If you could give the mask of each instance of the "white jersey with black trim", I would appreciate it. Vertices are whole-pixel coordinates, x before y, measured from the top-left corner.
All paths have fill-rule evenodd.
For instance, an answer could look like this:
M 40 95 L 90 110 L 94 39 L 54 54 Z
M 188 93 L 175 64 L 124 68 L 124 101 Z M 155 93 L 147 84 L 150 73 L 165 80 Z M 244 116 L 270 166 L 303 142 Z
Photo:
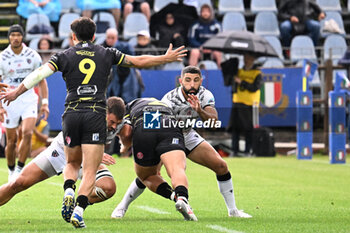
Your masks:
M 54 139 L 50 145 L 45 151 L 47 151 L 47 153 L 42 153 L 38 156 L 46 156 L 49 161 L 58 174 L 61 173 L 66 165 L 66 160 L 64 152 L 64 148 L 63 135 L 62 130 Z
M 198 113 L 194 110 L 191 107 L 189 103 L 185 98 L 182 92 L 182 88 L 181 86 L 177 88 L 176 88 L 164 95 L 161 101 L 167 104 L 174 112 L 177 120 L 196 119 L 199 117 Z M 198 98 L 203 109 L 207 106 L 210 106 L 215 107 L 215 99 L 212 93 L 208 90 L 202 86 L 201 85 L 198 92 L 196 95 Z
M 23 44 L 23 48 L 20 54 L 15 54 L 12 50 L 10 44 L 6 49 L 0 53 L 0 75 L 3 83 L 8 84 L 13 89 L 20 85 L 20 84 L 28 74 L 29 74 L 37 68 L 41 66 L 42 61 L 40 56 L 37 52 Z M 35 94 L 33 89 L 30 89 L 17 98 L 26 99 L 31 97 L 37 98 L 36 94 Z

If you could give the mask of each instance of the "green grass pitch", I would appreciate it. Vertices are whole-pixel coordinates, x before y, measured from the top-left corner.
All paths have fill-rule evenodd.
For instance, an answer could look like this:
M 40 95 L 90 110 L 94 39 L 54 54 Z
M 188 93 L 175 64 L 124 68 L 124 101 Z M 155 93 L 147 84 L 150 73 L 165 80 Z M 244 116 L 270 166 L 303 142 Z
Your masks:
M 215 175 L 210 170 L 188 161 L 187 166 L 187 172 L 189 183 L 190 202 L 199 222 L 185 222 L 180 214 L 175 211 L 174 203 L 154 194 L 147 190 L 131 205 L 125 217 L 118 220 L 110 218 L 111 213 L 122 197 L 131 181 L 135 178 L 132 159 L 128 158 L 117 159 L 117 164 L 109 167 L 117 182 L 117 193 L 109 200 L 89 207 L 85 212 L 84 217 L 87 228 L 81 231 L 88 232 L 182 232 L 226 232 L 230 233 L 247 232 L 350 232 L 350 165 L 330 165 L 326 156 L 316 156 L 310 161 L 299 161 L 294 157 L 277 156 L 276 158 L 228 158 L 227 160 L 233 179 L 237 206 L 253 216 L 253 219 L 246 219 L 228 218 L 226 208 L 222 197 L 218 190 Z M 63 194 L 62 184 L 63 180 L 62 176 L 58 176 L 41 183 L 19 194 L 8 203 L 0 208 L 0 232 L 71 232 L 75 230 L 70 224 L 64 222 L 60 214 L 61 202 Z M 6 183 L 8 174 L 5 159 L 0 159 L 0 184 Z M 165 170 L 161 172 L 165 177 Z

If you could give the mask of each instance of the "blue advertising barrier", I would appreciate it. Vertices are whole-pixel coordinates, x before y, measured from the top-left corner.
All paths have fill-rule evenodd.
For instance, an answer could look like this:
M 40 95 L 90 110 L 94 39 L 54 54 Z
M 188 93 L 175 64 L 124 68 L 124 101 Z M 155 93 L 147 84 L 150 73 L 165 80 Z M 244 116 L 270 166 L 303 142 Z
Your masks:
M 302 160 L 312 159 L 313 151 L 312 152 L 313 123 L 312 110 L 313 112 L 312 101 L 312 91 L 298 91 L 297 94 L 297 154 L 297 159 L 304 159 Z
M 296 68 L 262 69 L 263 77 L 263 85 L 261 90 L 260 119 L 260 126 L 295 126 L 296 120 L 296 98 L 297 92 L 302 90 L 302 68 Z
M 46 79 L 48 84 L 49 94 L 49 105 L 50 113 L 48 119 L 48 121 L 50 125 L 50 129 L 58 131 L 62 129 L 62 125 L 61 124 L 62 120 L 61 117 L 64 111 L 64 103 L 66 95 L 66 88 L 65 83 L 62 77 L 62 73 L 61 72 L 57 72 L 52 75 Z
M 345 92 L 335 91 L 329 91 L 329 130 L 330 128 L 329 137 L 329 159 L 331 164 L 338 163 L 345 163 L 346 159 L 346 147 L 345 149 L 346 142 L 345 121 L 346 115 L 346 111 L 345 106 L 346 96 Z
M 302 88 L 301 76 L 302 72 L 302 68 L 283 68 L 279 69 L 262 69 L 265 90 L 272 88 L 280 86 L 280 92 L 277 88 L 274 92 L 276 97 L 280 94 L 280 98 L 268 99 L 273 97 L 268 95 L 263 99 L 269 102 L 262 102 L 260 106 L 260 126 L 295 126 L 296 118 L 296 92 Z M 203 86 L 209 89 L 215 97 L 219 118 L 222 122 L 223 128 L 228 124 L 232 105 L 231 87 L 224 86 L 222 74 L 220 70 L 203 70 Z M 176 77 L 181 75 L 181 71 L 176 71 L 142 70 L 141 73 L 145 86 L 145 90 L 141 97 L 154 97 L 160 99 L 169 91 L 176 87 Z M 52 130 L 61 130 L 61 116 L 64 111 L 64 101 L 66 94 L 66 90 L 65 83 L 60 72 L 57 72 L 47 79 L 49 90 L 49 99 L 50 115 L 48 120 Z M 265 82 L 267 84 L 265 89 Z

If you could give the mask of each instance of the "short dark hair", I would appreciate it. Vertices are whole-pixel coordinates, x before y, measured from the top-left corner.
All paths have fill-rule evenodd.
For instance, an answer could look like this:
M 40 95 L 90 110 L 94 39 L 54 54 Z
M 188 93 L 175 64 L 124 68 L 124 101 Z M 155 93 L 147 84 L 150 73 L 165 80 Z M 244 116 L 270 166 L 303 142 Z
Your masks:
M 125 104 L 123 99 L 119 97 L 115 97 L 109 97 L 107 100 L 107 106 L 108 114 L 114 114 L 117 118 L 119 120 L 123 119 L 125 112 Z
M 197 74 L 199 74 L 200 78 L 202 78 L 201 70 L 198 67 L 194 66 L 186 66 L 186 67 L 182 69 L 181 76 L 182 79 L 186 73 Z
M 95 22 L 91 19 L 87 17 L 80 17 L 72 22 L 71 25 L 71 29 L 76 36 L 79 41 L 92 41 L 94 35 L 96 30 L 96 26 Z

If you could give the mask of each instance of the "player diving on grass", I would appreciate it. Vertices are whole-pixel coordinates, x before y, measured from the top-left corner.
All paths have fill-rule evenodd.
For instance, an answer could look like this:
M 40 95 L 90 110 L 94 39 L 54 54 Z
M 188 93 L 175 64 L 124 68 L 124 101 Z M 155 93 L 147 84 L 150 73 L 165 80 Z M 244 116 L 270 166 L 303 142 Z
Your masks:
M 203 122 L 207 120 L 217 121 L 218 115 L 215 106 L 215 102 L 213 94 L 208 90 L 202 86 L 202 76 L 199 68 L 192 66 L 188 66 L 182 70 L 180 82 L 181 86 L 169 92 L 162 98 L 162 102 L 166 103 L 175 113 L 177 120 L 182 121 L 197 119 L 199 117 Z M 235 202 L 234 192 L 232 179 L 226 163 L 209 143 L 198 134 L 191 126 L 182 130 L 184 136 L 187 158 L 196 163 L 211 169 L 216 175 L 219 190 L 223 197 L 227 208 L 229 217 L 251 218 L 252 216 L 238 209 Z M 130 185 L 122 200 L 115 209 L 110 217 L 115 218 L 120 218 L 124 217 L 130 203 L 138 197 L 145 189 L 145 185 L 137 177 Z M 168 191 L 164 197 L 173 200 L 173 193 Z M 166 182 L 163 180 L 163 186 L 166 186 Z
M 130 56 L 122 53 L 118 50 L 114 48 L 103 48 L 102 46 L 93 44 L 95 38 L 96 24 L 92 19 L 86 17 L 82 17 L 75 20 L 71 23 L 72 35 L 74 46 L 68 49 L 53 55 L 49 62 L 29 74 L 15 90 L 1 94 L 4 103 L 8 104 L 45 78 L 60 70 L 66 83 L 67 95 L 65 105 L 65 111 L 62 117 L 62 128 L 64 140 L 64 148 L 67 159 L 67 164 L 64 170 L 64 192 L 63 200 L 70 206 L 62 207 L 70 209 L 73 205 L 75 198 L 75 185 L 81 165 L 83 168 L 83 175 L 76 200 L 76 204 L 70 221 L 75 228 L 85 228 L 86 226 L 83 218 L 83 214 L 88 205 L 88 197 L 93 190 L 95 182 L 96 173 L 103 156 L 104 146 L 106 139 L 106 93 L 109 73 L 112 66 L 117 65 L 142 68 L 151 67 L 182 60 L 187 51 L 183 46 L 173 50 L 171 43 L 165 55 L 153 56 L 149 55 L 135 56 Z
M 187 177 L 185 173 L 186 163 L 184 139 L 180 128 L 176 127 L 170 127 L 166 128 L 159 124 L 156 128 L 148 128 L 145 115 L 149 116 L 150 124 L 159 117 L 161 113 L 162 119 L 167 124 L 175 120 L 172 110 L 165 104 L 154 98 L 145 98 L 137 99 L 131 102 L 125 107 L 123 100 L 119 98 L 120 102 L 118 115 L 125 114 L 124 118 L 118 118 L 118 122 L 123 119 L 123 122 L 119 125 L 120 131 L 116 133 L 119 137 L 122 145 L 122 150 L 128 150 L 132 145 L 134 157 L 134 165 L 136 174 L 139 178 L 140 184 L 144 184 L 152 191 L 164 197 L 172 195 L 171 199 L 176 200 L 175 207 L 183 216 L 185 220 L 194 221 L 198 221 L 188 201 L 188 184 Z M 172 188 L 158 175 L 158 168 L 160 161 L 165 166 L 168 176 L 171 178 Z
M 56 175 L 60 175 L 63 171 L 66 164 L 66 160 L 64 152 L 64 145 L 62 132 L 60 132 L 54 139 L 50 146 L 42 152 L 26 166 L 16 179 L 11 182 L 5 184 L 0 187 L 0 206 L 5 204 L 20 192 L 25 190 L 38 183 Z M 94 188 L 92 193 L 88 197 L 89 203 L 92 204 L 106 200 L 113 196 L 116 190 L 116 185 L 111 173 L 105 165 L 111 165 L 115 164 L 114 158 L 107 154 L 104 154 L 102 161 L 98 168 L 96 175 Z M 115 135 L 115 132 L 117 128 L 117 118 L 115 110 L 115 97 L 110 97 L 107 102 L 108 109 L 107 116 L 108 136 L 107 140 L 112 140 Z M 63 217 L 68 222 L 70 221 L 71 213 L 68 209 Z

